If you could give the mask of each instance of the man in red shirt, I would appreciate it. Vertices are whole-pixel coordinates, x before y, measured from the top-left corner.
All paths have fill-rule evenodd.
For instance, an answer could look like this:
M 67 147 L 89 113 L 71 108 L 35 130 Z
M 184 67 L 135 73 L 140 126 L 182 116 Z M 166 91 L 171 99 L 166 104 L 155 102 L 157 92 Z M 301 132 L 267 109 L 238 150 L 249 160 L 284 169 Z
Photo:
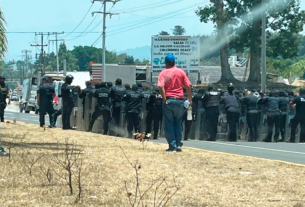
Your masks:
M 191 83 L 183 70 L 175 66 L 175 59 L 174 55 L 170 54 L 165 57 L 166 69 L 161 72 L 159 76 L 158 83 L 159 88 L 160 86 L 160 92 L 162 96 L 163 102 L 163 112 L 165 123 L 165 135 L 170 148 L 165 151 L 172 152 L 181 152 L 182 142 L 182 121 L 184 113 L 184 99 L 183 86 L 186 88 L 188 96 L 188 100 L 192 105 L 192 100 Z

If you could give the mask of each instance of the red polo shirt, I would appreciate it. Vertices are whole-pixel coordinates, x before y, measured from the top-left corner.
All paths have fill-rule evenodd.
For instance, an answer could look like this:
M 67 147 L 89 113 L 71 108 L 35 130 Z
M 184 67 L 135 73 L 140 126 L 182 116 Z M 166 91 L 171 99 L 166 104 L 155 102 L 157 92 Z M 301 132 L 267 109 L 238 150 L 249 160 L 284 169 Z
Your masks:
M 160 74 L 158 80 L 158 86 L 160 87 L 164 87 L 166 97 L 172 97 L 183 98 L 184 96 L 183 90 L 183 86 L 189 86 L 192 84 L 191 83 L 185 72 L 181 69 L 175 66 L 174 67 L 163 70 Z

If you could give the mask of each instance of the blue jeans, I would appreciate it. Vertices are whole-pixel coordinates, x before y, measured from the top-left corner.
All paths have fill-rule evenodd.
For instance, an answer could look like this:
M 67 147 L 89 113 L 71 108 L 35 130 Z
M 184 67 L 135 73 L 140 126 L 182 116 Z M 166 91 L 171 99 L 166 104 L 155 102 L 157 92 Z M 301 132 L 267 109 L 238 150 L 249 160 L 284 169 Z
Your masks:
M 181 100 L 169 100 L 168 99 L 167 104 L 163 104 L 163 113 L 165 124 L 165 135 L 168 143 L 170 147 L 176 148 L 177 147 L 182 147 L 182 141 L 181 143 L 182 137 L 182 121 L 184 113 L 184 102 Z

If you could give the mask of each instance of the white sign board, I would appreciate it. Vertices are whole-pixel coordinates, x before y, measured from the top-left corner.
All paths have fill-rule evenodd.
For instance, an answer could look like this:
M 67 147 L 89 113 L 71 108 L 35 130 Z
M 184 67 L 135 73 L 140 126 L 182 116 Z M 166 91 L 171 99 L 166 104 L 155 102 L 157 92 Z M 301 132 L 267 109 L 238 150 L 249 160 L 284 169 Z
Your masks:
M 176 59 L 176 65 L 182 69 L 188 72 L 199 72 L 200 68 L 200 37 L 178 36 L 152 36 L 152 72 L 159 72 L 165 69 L 165 56 L 168 54 L 173 54 Z

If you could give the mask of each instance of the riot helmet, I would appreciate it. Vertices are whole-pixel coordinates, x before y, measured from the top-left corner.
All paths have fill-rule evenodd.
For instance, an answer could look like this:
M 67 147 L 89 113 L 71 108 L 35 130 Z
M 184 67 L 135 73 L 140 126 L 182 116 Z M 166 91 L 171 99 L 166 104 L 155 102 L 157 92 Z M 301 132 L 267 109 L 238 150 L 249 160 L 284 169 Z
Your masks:
M 73 81 L 74 77 L 71 75 L 67 75 L 65 79 L 65 81 L 67 84 L 71 84 Z

